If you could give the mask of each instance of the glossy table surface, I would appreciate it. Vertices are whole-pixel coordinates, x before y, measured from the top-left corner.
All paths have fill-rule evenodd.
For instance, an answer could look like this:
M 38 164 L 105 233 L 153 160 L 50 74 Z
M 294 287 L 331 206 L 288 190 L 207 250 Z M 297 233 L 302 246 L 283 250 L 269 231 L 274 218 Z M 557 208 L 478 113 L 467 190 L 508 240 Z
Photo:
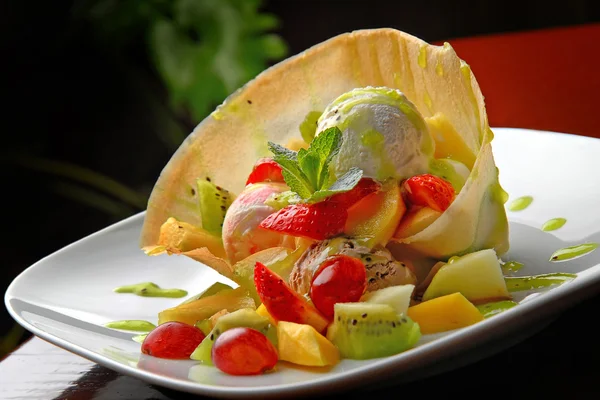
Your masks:
M 573 27 L 449 40 L 458 54 L 471 65 L 485 96 L 491 126 L 516 127 L 548 130 L 600 137 L 596 94 L 600 89 L 600 76 L 597 71 L 600 60 L 597 44 L 600 40 L 600 24 Z M 593 323 L 600 306 L 600 295 L 584 301 L 568 310 L 534 336 L 500 353 L 465 367 L 410 383 L 369 392 L 354 391 L 343 394 L 344 398 L 419 396 L 423 397 L 443 391 L 445 395 L 480 398 L 490 393 L 501 391 L 512 398 L 541 398 L 548 396 L 588 397 L 598 393 L 597 378 L 599 372 L 600 344 Z M 150 385 L 140 380 L 117 373 L 34 337 L 0 362 L 0 399 L 177 399 L 198 397 Z

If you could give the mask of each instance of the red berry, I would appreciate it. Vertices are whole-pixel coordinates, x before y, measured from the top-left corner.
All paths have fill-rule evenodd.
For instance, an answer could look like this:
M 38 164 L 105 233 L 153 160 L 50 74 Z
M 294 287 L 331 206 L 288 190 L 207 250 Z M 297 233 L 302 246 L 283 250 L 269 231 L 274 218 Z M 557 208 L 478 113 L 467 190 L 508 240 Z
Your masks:
M 154 329 L 147 335 L 142 344 L 141 349 L 142 353 L 160 358 L 175 359 L 184 359 L 189 358 L 192 353 L 202 341 L 205 337 L 204 333 L 199 329 L 194 326 L 180 322 L 172 321 L 160 325 Z
M 448 208 L 454 199 L 455 195 L 454 189 L 448 181 L 430 174 L 424 174 L 411 177 L 403 183 L 403 188 L 408 202 L 414 205 L 429 207 L 437 211 L 442 212 Z
M 255 164 L 252 171 L 247 179 L 246 185 L 259 182 L 285 182 L 282 174 L 282 169 L 279 164 L 270 158 L 260 158 Z
M 278 360 L 278 355 L 277 351 L 273 345 L 264 334 L 254 329 L 245 327 L 237 327 L 225 331 L 216 339 L 211 351 L 212 362 L 219 369 L 227 374 L 236 375 L 257 375 L 273 368 L 276 364 Z
M 311 284 L 310 295 L 312 301 L 316 308 L 324 315 L 331 320 L 334 315 L 334 303 L 355 302 L 359 301 L 366 288 L 366 271 L 364 263 L 356 258 L 344 255 L 337 255 L 328 258 L 321 264 L 315 273 Z
M 286 207 L 270 215 L 260 223 L 260 227 L 270 230 L 287 234 L 293 236 L 304 237 L 317 240 L 323 240 L 337 235 L 343 232 L 347 216 L 347 210 L 339 204 L 331 201 L 327 200 L 312 204 L 294 204 Z
M 314 327 L 318 332 L 324 331 L 328 324 L 327 319 L 323 317 L 315 307 L 308 303 L 306 299 L 293 290 L 281 277 L 258 261 L 255 266 L 254 275 L 254 281 L 258 295 L 270 315 L 277 321 L 286 321 L 310 325 Z
M 334 195 L 318 203 L 306 204 L 301 203 L 288 206 L 270 215 L 261 222 L 260 227 L 294 236 L 304 237 L 317 240 L 324 240 L 343 233 L 348 214 L 347 210 L 364 197 L 379 190 L 381 185 L 372 179 L 363 178 L 353 189 L 347 192 Z

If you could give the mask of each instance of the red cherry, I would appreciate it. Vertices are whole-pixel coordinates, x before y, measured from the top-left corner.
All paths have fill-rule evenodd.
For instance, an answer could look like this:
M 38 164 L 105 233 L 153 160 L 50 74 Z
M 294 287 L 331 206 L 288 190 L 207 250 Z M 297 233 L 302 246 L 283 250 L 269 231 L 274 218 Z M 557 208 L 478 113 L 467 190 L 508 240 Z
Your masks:
M 366 271 L 365 266 L 359 259 L 344 255 L 337 255 L 327 259 L 323 262 L 315 273 L 311 285 L 310 292 L 310 296 L 315 307 L 325 316 L 331 320 L 334 315 L 334 304 L 338 303 L 359 301 L 366 288 Z
M 189 358 L 192 353 L 202 341 L 205 337 L 204 333 L 199 329 L 194 326 L 180 322 L 172 321 L 160 325 L 154 329 L 147 335 L 142 344 L 141 349 L 142 353 L 160 358 L 175 359 L 184 359 Z
M 236 327 L 228 330 L 224 332 L 216 339 L 211 351 L 212 362 L 217 368 L 226 373 L 232 375 L 257 375 L 273 368 L 276 364 L 278 360 L 277 350 L 264 334 L 254 329 L 245 327 Z

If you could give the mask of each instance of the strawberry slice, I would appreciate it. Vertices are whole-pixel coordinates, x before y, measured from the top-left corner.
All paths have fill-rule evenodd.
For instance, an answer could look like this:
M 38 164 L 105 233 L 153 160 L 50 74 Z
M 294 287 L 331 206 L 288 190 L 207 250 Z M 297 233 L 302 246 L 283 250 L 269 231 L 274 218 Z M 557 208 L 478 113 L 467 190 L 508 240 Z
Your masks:
M 326 318 L 322 316 L 316 308 L 310 304 L 300 295 L 292 289 L 289 286 L 281 277 L 269 269 L 262 263 L 256 262 L 254 273 L 254 281 L 257 292 L 262 302 L 269 313 L 276 321 L 285 321 L 311 325 L 320 333 L 324 331 L 329 323 Z
M 247 179 L 246 185 L 259 182 L 285 182 L 282 174 L 282 169 L 279 164 L 270 158 L 260 158 L 255 164 L 250 174 Z
M 442 212 L 448 208 L 454 199 L 455 195 L 454 189 L 448 181 L 430 174 L 424 174 L 411 177 L 403 183 L 403 188 L 408 202 L 414 205 L 423 206 L 427 206 L 437 211 Z
M 318 240 L 323 240 L 341 234 L 344 230 L 346 220 L 348 215 L 347 210 L 338 203 L 330 200 L 327 200 L 312 204 L 296 204 L 288 206 L 266 217 L 260 224 L 262 228 L 295 236 Z
M 352 190 L 332 196 L 320 202 L 311 204 L 296 204 L 288 206 L 270 215 L 261 222 L 260 227 L 270 230 L 285 233 L 291 236 L 295 236 L 318 240 L 323 240 L 343 233 L 348 215 L 348 209 L 364 197 L 379 190 L 381 185 L 372 179 L 363 178 Z

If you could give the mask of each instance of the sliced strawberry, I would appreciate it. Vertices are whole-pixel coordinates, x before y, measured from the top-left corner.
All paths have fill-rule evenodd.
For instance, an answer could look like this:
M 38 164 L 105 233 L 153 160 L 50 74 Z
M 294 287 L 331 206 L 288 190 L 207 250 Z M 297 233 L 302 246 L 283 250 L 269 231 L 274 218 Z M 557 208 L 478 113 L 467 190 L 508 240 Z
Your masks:
M 427 206 L 437 211 L 442 212 L 448 208 L 454 199 L 455 195 L 454 189 L 448 181 L 430 174 L 424 174 L 411 177 L 403 183 L 403 188 L 408 202 L 414 205 L 423 206 Z
M 343 232 L 348 213 L 346 208 L 335 202 L 326 200 L 312 204 L 296 204 L 288 206 L 268 216 L 261 222 L 260 227 L 270 230 L 288 234 L 292 236 L 304 237 L 309 239 L 322 240 L 335 236 Z
M 254 281 L 257 292 L 262 302 L 269 313 L 276 321 L 285 321 L 311 325 L 319 332 L 323 332 L 326 328 L 328 324 L 327 319 L 320 314 L 315 307 L 310 304 L 300 295 L 292 289 L 289 286 L 283 279 L 260 262 L 256 262 L 254 273 Z
M 363 178 L 353 189 L 347 192 L 334 195 L 320 202 L 311 204 L 297 204 L 288 206 L 270 215 L 259 224 L 262 228 L 295 236 L 318 240 L 324 240 L 343 233 L 348 214 L 348 209 L 364 197 L 379 190 L 381 185 L 372 179 Z
M 260 158 L 255 164 L 247 180 L 246 185 L 259 182 L 285 182 L 282 174 L 282 169 L 279 164 L 270 158 Z

